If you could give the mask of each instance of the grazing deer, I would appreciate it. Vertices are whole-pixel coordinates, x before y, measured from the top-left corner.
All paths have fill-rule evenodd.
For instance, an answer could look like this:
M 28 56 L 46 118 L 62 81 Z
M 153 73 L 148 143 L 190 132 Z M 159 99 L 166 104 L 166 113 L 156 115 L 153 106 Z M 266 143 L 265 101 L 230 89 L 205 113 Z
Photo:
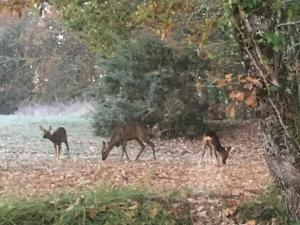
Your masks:
M 122 157 L 120 158 L 123 158 L 124 152 L 128 160 L 129 159 L 126 148 L 127 142 L 132 140 L 136 140 L 141 147 L 141 151 L 139 153 L 136 158 L 136 160 L 138 159 L 145 148 L 144 142 L 150 146 L 151 146 L 153 153 L 154 159 L 156 159 L 155 152 L 154 148 L 155 146 L 150 140 L 148 137 L 148 129 L 146 125 L 141 122 L 135 121 L 130 121 L 123 125 L 117 125 L 113 126 L 112 131 L 112 135 L 109 142 L 106 144 L 103 140 L 102 156 L 102 160 L 105 160 L 108 156 L 113 147 L 122 145 Z
M 206 146 L 208 146 L 210 149 L 210 154 L 212 158 L 212 150 L 214 150 L 214 153 L 219 166 L 219 161 L 217 156 L 217 152 L 221 155 L 223 164 L 226 164 L 226 161 L 229 155 L 229 150 L 230 152 L 231 148 L 230 146 L 225 148 L 221 145 L 219 138 L 215 132 L 211 131 L 208 131 L 204 133 L 203 138 L 203 151 L 202 158 L 204 157 L 205 153 Z
M 57 128 L 53 133 L 51 133 L 52 127 L 51 129 L 51 125 L 48 130 L 41 126 L 39 126 L 41 130 L 43 133 L 43 138 L 48 139 L 52 142 L 54 143 L 55 152 L 55 156 L 57 160 L 58 159 L 60 155 L 61 149 L 61 143 L 64 142 L 67 148 L 68 157 L 69 159 L 69 147 L 67 139 L 67 136 L 65 128 L 61 127 Z

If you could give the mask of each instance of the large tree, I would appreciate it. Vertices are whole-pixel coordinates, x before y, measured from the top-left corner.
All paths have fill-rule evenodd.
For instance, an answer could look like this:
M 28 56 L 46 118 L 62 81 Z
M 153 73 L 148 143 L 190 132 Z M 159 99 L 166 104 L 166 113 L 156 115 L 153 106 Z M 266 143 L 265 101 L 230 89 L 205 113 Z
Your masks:
M 300 116 L 299 87 L 300 44 L 299 40 L 300 34 L 300 0 L 280 1 L 252 1 L 239 0 L 232 4 L 232 13 L 236 38 L 239 45 L 241 55 L 244 62 L 247 75 L 251 77 L 259 78 L 264 84 L 263 88 L 257 91 L 257 96 L 260 100 L 260 104 L 264 104 L 269 116 L 261 121 L 261 127 L 264 134 L 264 147 L 266 160 L 272 175 L 286 202 L 290 214 L 293 219 L 300 219 L 300 175 L 299 120 Z

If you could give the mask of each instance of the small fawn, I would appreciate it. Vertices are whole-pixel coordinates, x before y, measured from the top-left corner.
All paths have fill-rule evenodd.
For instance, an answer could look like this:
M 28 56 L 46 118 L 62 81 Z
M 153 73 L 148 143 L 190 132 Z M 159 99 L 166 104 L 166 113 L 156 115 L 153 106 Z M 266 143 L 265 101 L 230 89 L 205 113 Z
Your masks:
M 112 135 L 107 145 L 105 141 L 103 141 L 102 156 L 102 160 L 105 160 L 108 156 L 113 147 L 122 145 L 122 157 L 120 158 L 123 158 L 124 152 L 128 160 L 129 159 L 126 148 L 127 142 L 132 140 L 136 140 L 141 147 L 141 151 L 139 153 L 136 158 L 136 160 L 138 159 L 145 148 L 145 146 L 143 142 L 147 143 L 152 148 L 153 154 L 154 159 L 156 159 L 155 152 L 154 148 L 155 146 L 150 140 L 148 137 L 148 129 L 146 125 L 141 122 L 135 121 L 130 121 L 123 125 L 115 125 L 112 130 Z
M 212 150 L 214 150 L 214 153 L 218 164 L 219 166 L 219 161 L 217 156 L 217 152 L 221 155 L 223 164 L 226 164 L 226 161 L 229 155 L 229 150 L 230 152 L 231 148 L 230 146 L 225 148 L 221 144 L 219 138 L 215 132 L 212 131 L 208 131 L 204 133 L 203 138 L 203 149 L 202 158 L 204 157 L 205 153 L 206 146 L 208 146 L 210 149 L 210 154 L 212 158 Z
M 67 148 L 67 149 L 68 159 L 69 157 L 69 147 L 67 139 L 67 136 L 65 128 L 61 127 L 57 128 L 53 133 L 51 133 L 52 127 L 51 129 L 51 125 L 48 130 L 41 126 L 39 126 L 41 131 L 43 132 L 43 138 L 48 139 L 52 142 L 54 143 L 55 154 L 55 158 L 58 159 L 60 155 L 61 151 L 61 143 L 64 142 Z

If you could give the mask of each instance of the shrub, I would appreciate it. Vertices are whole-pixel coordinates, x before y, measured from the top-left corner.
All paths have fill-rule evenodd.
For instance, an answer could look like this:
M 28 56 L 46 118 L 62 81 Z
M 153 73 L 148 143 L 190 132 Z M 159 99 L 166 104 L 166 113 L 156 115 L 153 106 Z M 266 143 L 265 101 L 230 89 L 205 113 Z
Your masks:
M 282 198 L 279 194 L 275 186 L 271 186 L 267 191 L 260 196 L 255 199 L 256 200 L 249 201 L 239 206 L 237 210 L 237 216 L 239 223 L 243 224 L 242 223 L 249 220 L 253 220 L 257 221 L 257 224 L 273 224 L 272 221 L 273 220 L 278 222 L 276 224 L 288 225 L 286 224 L 292 225 L 296 225 L 300 223 L 290 221 L 287 210 L 283 202 Z
M 171 47 L 154 37 L 148 36 L 140 36 L 136 39 L 128 41 L 121 44 L 112 57 L 108 58 L 101 58 L 100 64 L 103 66 L 103 73 L 91 90 L 90 92 L 96 101 L 96 110 L 93 116 L 93 123 L 96 130 L 96 134 L 103 135 L 110 133 L 110 128 L 113 123 L 120 123 L 130 120 L 142 120 L 152 125 L 159 122 L 162 128 L 167 128 L 169 136 L 194 136 L 202 132 L 203 126 L 203 116 L 206 109 L 201 98 L 197 94 L 195 84 L 202 66 L 196 54 L 193 50 L 186 47 L 178 48 Z

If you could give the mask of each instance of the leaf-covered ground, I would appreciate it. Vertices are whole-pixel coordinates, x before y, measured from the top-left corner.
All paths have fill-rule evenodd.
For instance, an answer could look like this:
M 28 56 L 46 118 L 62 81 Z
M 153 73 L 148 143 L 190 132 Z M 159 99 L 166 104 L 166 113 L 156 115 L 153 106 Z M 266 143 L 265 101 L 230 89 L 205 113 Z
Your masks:
M 134 142 L 130 142 L 127 148 L 131 160 L 121 160 L 121 149 L 113 149 L 106 162 L 101 161 L 100 152 L 102 139 L 94 136 L 88 123 L 83 119 L 74 118 L 66 120 L 62 120 L 11 117 L 2 116 L 0 126 L 0 195 L 7 195 L 11 193 L 26 195 L 44 195 L 50 192 L 59 193 L 69 191 L 82 191 L 99 186 L 121 186 L 125 185 L 145 188 L 158 193 L 181 189 L 190 190 L 193 194 L 185 200 L 192 204 L 191 214 L 195 219 L 195 224 L 236 224 L 232 215 L 237 204 L 264 190 L 270 184 L 271 180 L 260 147 L 261 138 L 256 123 L 246 123 L 242 125 L 213 125 L 221 138 L 221 142 L 232 147 L 227 165 L 218 167 L 215 158 L 211 159 L 207 151 L 204 160 L 201 160 L 201 139 L 192 141 L 179 139 L 166 141 L 162 146 L 157 147 L 157 160 L 153 161 L 150 147 L 146 148 L 139 161 L 134 160 L 140 148 Z M 54 127 L 65 126 L 68 132 L 71 157 L 69 161 L 64 154 L 59 161 L 54 160 L 53 146 L 49 141 L 42 139 L 38 126 L 40 124 L 46 126 L 50 125 Z M 155 140 L 154 142 L 159 145 L 161 141 Z

